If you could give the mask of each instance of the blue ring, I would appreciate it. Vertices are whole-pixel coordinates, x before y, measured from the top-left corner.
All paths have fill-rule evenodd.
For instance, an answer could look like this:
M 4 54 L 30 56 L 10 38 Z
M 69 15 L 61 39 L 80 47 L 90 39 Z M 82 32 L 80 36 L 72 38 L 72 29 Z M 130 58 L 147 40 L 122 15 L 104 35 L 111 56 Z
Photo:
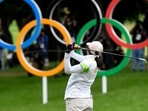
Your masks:
M 30 6 L 31 6 L 32 9 L 35 15 L 36 20 L 37 22 L 34 32 L 29 39 L 25 41 L 22 45 L 22 48 L 25 48 L 32 44 L 33 42 L 38 36 L 41 30 L 41 20 L 42 16 L 40 10 L 38 6 L 34 0 L 24 0 L 24 2 L 25 2 Z M 0 39 L 0 46 L 3 48 L 5 48 L 9 50 L 15 50 L 16 48 L 16 46 L 11 44 L 9 44 L 5 42 Z
M 0 0 L 0 3 L 4 1 L 5 0 Z

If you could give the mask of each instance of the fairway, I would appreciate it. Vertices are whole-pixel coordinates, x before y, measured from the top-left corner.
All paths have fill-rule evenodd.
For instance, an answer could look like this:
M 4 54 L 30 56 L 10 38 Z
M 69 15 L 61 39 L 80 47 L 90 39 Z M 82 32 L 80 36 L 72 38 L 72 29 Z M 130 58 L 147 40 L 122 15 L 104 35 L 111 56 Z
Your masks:
M 59 77 L 49 77 L 48 80 L 48 103 L 46 104 L 42 104 L 42 78 L 40 77 L 29 77 L 27 76 L 27 72 L 21 67 L 17 67 L 12 69 L 8 69 L 4 71 L 0 71 L 0 111 L 65 111 L 65 104 L 63 98 L 66 85 L 69 76 L 68 75 Z M 129 65 L 117 74 L 112 76 L 108 76 L 108 90 L 107 94 L 102 94 L 101 91 L 101 77 L 97 77 L 95 82 L 93 86 L 92 87 L 92 92 L 94 96 L 94 111 L 147 111 L 148 109 L 147 105 L 148 101 L 148 93 L 147 95 L 148 90 L 147 85 L 148 87 L 148 79 L 147 68 L 145 72 L 138 72 L 140 71 L 135 72 L 131 71 L 130 66 L 130 62 Z

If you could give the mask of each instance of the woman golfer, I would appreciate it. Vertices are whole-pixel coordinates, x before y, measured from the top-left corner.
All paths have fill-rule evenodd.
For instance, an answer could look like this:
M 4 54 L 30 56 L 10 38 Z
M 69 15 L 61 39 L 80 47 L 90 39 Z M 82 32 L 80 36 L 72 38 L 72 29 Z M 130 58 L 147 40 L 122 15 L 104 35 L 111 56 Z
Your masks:
M 79 49 L 81 48 L 77 45 L 76 44 L 72 45 L 67 45 L 66 50 L 64 57 L 65 73 L 70 74 L 71 74 L 66 87 L 64 99 L 66 104 L 66 111 L 93 111 L 93 99 L 91 93 L 91 87 L 94 82 L 95 78 L 96 78 L 97 72 L 100 67 L 102 62 L 100 57 L 103 50 L 103 45 L 98 41 L 95 41 L 87 43 L 87 50 L 88 48 L 86 55 L 80 55 L 74 52 L 74 49 Z M 79 64 L 73 65 L 71 65 L 71 58 L 72 58 L 79 62 Z

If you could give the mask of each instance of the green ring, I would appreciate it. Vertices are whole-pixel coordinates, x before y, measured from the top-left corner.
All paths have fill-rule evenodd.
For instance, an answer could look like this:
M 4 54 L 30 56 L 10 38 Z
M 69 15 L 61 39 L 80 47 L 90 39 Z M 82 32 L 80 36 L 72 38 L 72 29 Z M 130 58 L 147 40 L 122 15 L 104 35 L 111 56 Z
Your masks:
M 121 61 L 119 65 L 111 69 L 107 70 L 99 70 L 97 75 L 100 76 L 110 76 L 115 74 L 125 67 L 128 63 L 129 62 L 129 58 L 125 57 L 124 57 L 122 61 Z M 116 20 L 112 19 L 110 19 L 102 18 L 101 21 L 101 23 L 109 23 L 111 24 L 120 30 L 123 34 L 128 43 L 132 43 L 131 39 L 129 38 L 128 33 L 123 24 L 122 24 Z M 81 43 L 83 39 L 86 32 L 91 28 L 96 25 L 96 19 L 94 19 L 90 21 L 83 26 L 79 32 L 76 38 L 76 43 L 79 44 Z M 128 48 L 125 55 L 128 56 L 132 55 L 131 54 L 131 50 L 129 49 Z M 80 53 L 80 51 L 77 52 Z

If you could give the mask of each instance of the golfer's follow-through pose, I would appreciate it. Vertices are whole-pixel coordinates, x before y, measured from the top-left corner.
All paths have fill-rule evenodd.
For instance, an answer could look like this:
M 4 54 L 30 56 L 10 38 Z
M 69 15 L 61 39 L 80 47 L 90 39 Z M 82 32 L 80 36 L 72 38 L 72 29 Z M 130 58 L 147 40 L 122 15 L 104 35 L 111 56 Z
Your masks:
M 66 50 L 64 57 L 65 73 L 67 74 L 71 74 L 69 79 L 67 85 L 65 92 L 65 97 L 64 97 L 66 105 L 66 111 L 93 111 L 93 99 L 91 93 L 91 85 L 94 83 L 97 73 L 98 70 L 101 65 L 101 60 L 100 58 L 102 50 L 103 52 L 103 47 L 101 43 L 98 41 L 92 41 L 94 42 L 87 43 L 87 49 L 88 47 L 87 53 L 85 56 L 75 53 L 74 49 L 78 49 L 80 48 L 79 46 L 75 44 L 71 45 L 67 45 Z M 80 64 L 72 65 L 71 64 L 71 58 L 72 58 L 78 61 L 79 63 Z

